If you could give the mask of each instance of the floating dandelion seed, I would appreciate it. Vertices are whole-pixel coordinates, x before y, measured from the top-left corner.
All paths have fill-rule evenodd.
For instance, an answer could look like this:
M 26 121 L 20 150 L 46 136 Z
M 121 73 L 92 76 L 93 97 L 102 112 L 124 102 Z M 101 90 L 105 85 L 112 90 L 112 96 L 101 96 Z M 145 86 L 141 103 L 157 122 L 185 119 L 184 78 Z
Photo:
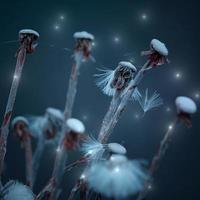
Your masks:
M 33 193 L 30 188 L 16 181 L 14 181 L 12 180 L 5 184 L 0 193 L 1 200 L 33 200 L 35 199 L 35 195 Z
M 32 151 L 31 140 L 31 136 L 29 128 L 29 122 L 23 117 L 20 116 L 15 118 L 14 119 L 12 122 L 12 127 L 15 134 L 19 139 L 23 148 L 24 148 L 25 152 L 25 159 L 26 165 L 25 163 L 26 169 L 26 184 L 32 188 L 33 185 L 32 180 Z
M 191 115 L 195 113 L 197 110 L 197 108 L 195 102 L 191 99 L 187 97 L 183 96 L 180 96 L 176 98 L 175 103 L 177 111 L 177 117 L 174 123 L 169 125 L 168 128 L 167 132 L 165 133 L 164 137 L 161 142 L 160 145 L 159 149 L 155 156 L 153 157 L 149 170 L 150 175 L 153 176 L 155 172 L 158 168 L 162 158 L 165 156 L 166 152 L 169 147 L 170 142 L 172 138 L 175 127 L 177 123 L 177 122 L 181 121 L 182 122 L 187 126 L 185 127 L 191 127 L 192 124 L 191 119 Z M 140 193 L 137 199 L 138 200 L 143 200 L 147 194 L 148 192 L 148 185 L 152 183 L 148 182 L 147 181 L 145 189 Z
M 119 199 L 125 198 L 129 196 L 137 193 L 137 192 L 142 190 L 145 182 L 147 180 L 148 176 L 145 172 L 140 162 L 135 160 L 134 161 L 128 160 L 125 156 L 121 155 L 112 155 L 110 159 L 106 161 L 95 163 L 92 164 L 87 171 L 87 178 L 89 186 L 89 188 L 107 197 L 113 197 Z M 104 177 L 103 179 L 101 178 Z
M 27 53 L 32 54 L 36 47 L 37 47 L 37 43 L 35 43 L 39 37 L 39 35 L 36 31 L 29 29 L 24 29 L 19 32 L 19 38 L 20 46 L 16 54 L 17 60 L 16 66 L 14 74 L 13 80 L 8 99 L 6 109 L 1 127 L 0 132 L 0 142 L 1 146 L 0 151 L 0 175 L 1 177 L 3 167 L 4 159 L 6 153 L 6 149 L 7 139 L 9 131 L 9 127 L 12 114 L 15 101 L 18 88 L 25 60 L 25 58 Z
M 140 98 L 138 100 L 144 112 L 144 113 L 148 112 L 148 111 L 158 107 L 162 105 L 163 103 L 162 99 L 161 99 L 159 94 L 156 92 L 154 92 L 152 96 L 149 99 L 148 94 L 148 89 L 146 89 L 145 93 L 145 97 L 144 99 Z

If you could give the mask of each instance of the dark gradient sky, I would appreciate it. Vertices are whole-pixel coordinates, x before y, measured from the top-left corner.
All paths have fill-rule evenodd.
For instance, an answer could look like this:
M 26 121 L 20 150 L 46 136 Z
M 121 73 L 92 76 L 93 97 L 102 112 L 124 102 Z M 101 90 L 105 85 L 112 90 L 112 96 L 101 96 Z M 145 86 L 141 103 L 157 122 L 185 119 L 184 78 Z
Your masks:
M 75 31 L 86 30 L 95 35 L 97 44 L 93 54 L 97 61 L 96 63 L 89 62 L 82 65 L 77 96 L 73 116 L 84 120 L 89 134 L 97 134 L 102 120 L 111 99 L 103 95 L 95 85 L 93 75 L 98 67 L 108 67 L 115 68 L 118 62 L 127 59 L 127 53 L 133 57 L 135 66 L 140 66 L 145 62 L 145 58 L 140 58 L 140 51 L 148 48 L 149 43 L 152 38 L 158 38 L 166 43 L 170 52 L 169 58 L 171 63 L 148 73 L 138 89 L 143 91 L 147 86 L 152 93 L 155 89 L 159 92 L 164 100 L 164 106 L 149 113 L 143 119 L 136 119 L 135 115 L 142 112 L 139 106 L 130 102 L 126 111 L 115 129 L 109 141 L 121 142 L 127 147 L 129 159 L 143 158 L 150 161 L 153 155 L 158 149 L 160 141 L 168 127 L 175 117 L 175 110 L 173 106 L 174 98 L 178 95 L 187 95 L 194 98 L 195 93 L 200 92 L 199 69 L 199 47 L 200 37 L 198 21 L 200 17 L 198 1 L 192 0 L 186 2 L 177 0 L 160 1 L 152 0 L 145 1 L 141 0 L 127 0 L 119 1 L 115 0 L 83 1 L 70 0 L 58 1 L 30 1 L 20 0 L 16 1 L 2 0 L 0 4 L 0 20 L 1 24 L 0 41 L 0 115 L 2 119 L 13 74 L 15 63 L 14 55 L 18 47 L 18 43 L 2 43 L 5 41 L 16 40 L 20 29 L 25 28 L 32 28 L 38 31 L 41 35 L 39 47 L 35 53 L 27 56 L 22 78 L 16 101 L 14 115 L 41 115 L 49 105 L 63 110 L 70 69 L 72 63 L 71 52 L 65 51 L 65 47 L 72 49 L 74 42 L 72 36 Z M 162 161 L 160 168 L 156 174 L 153 189 L 148 195 L 147 200 L 199 200 L 200 154 L 200 117 L 198 112 L 193 119 L 193 127 L 189 130 L 180 124 L 176 129 L 173 140 L 166 156 Z M 9 137 L 4 180 L 17 179 L 24 181 L 24 155 L 16 139 L 11 134 Z M 36 189 L 37 192 L 47 181 L 52 169 L 55 150 L 48 148 L 43 157 Z M 66 199 L 67 194 L 75 180 L 80 175 L 81 169 L 77 169 L 64 177 L 63 185 L 66 191 L 62 196 L 62 200 Z M 70 153 L 69 160 L 78 159 L 78 153 Z M 178 71 L 182 75 L 179 80 L 174 77 Z M 147 14 L 147 19 L 142 21 L 141 14 Z M 64 15 L 66 20 L 59 20 L 59 15 Z M 59 30 L 53 29 L 56 24 L 61 25 Z M 117 43 L 113 41 L 114 36 L 121 40 Z M 171 108 L 171 112 L 166 112 L 167 107 Z M 199 105 L 199 99 L 195 100 Z

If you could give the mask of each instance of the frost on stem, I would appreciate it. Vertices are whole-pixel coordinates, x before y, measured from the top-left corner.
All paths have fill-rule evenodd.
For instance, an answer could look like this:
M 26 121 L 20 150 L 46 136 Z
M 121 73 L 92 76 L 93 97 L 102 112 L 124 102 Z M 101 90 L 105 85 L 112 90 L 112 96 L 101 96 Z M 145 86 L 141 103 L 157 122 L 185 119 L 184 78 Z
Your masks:
M 118 199 L 126 198 L 131 195 L 135 194 L 143 189 L 144 183 L 148 178 L 147 174 L 143 168 L 140 162 L 136 160 L 129 160 L 123 155 L 112 155 L 109 160 L 96 163 L 94 163 L 88 168 L 87 173 L 87 179 L 89 186 L 89 188 L 107 197 L 112 197 Z
M 190 98 L 185 96 L 180 96 L 176 98 L 175 103 L 177 110 L 177 115 L 178 119 L 184 122 L 184 123 L 187 127 L 191 127 L 192 126 L 191 117 L 192 114 L 196 113 L 197 109 L 196 103 Z
M 155 91 L 152 96 L 149 97 L 148 90 L 149 89 L 146 89 L 144 97 L 144 99 L 140 98 L 138 98 L 138 100 L 144 112 L 145 113 L 151 110 L 152 109 L 156 108 L 162 105 L 163 104 L 163 100 L 161 99 L 159 94 Z
M 1 191 L 0 194 L 1 200 L 34 200 L 35 198 L 35 196 L 29 187 L 22 184 L 17 181 L 14 181 L 12 180 L 5 184 L 5 185 Z
M 34 44 L 40 35 L 35 31 L 28 29 L 24 29 L 26 30 L 21 30 L 19 33 L 19 38 L 20 46 L 16 54 L 17 60 L 15 70 L 11 87 L 5 111 L 3 121 L 1 125 L 0 132 L 0 177 L 2 173 L 2 172 L 5 155 L 6 153 L 7 139 L 9 132 L 9 128 L 10 122 L 12 115 L 16 97 L 23 68 L 25 62 L 26 54 L 27 53 L 31 53 L 35 50 L 36 46 L 36 44 Z

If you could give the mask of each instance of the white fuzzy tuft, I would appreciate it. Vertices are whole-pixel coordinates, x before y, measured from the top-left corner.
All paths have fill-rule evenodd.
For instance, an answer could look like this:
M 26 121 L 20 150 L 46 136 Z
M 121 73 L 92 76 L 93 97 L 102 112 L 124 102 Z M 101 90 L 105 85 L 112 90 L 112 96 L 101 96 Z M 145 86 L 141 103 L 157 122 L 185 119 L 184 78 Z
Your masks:
M 132 161 L 127 160 L 123 164 L 115 165 L 109 161 L 101 162 L 97 163 L 93 163 L 88 170 L 87 174 L 87 178 L 89 185 L 90 188 L 99 193 L 107 197 L 113 197 L 117 199 L 127 198 L 128 196 L 133 195 L 142 190 L 144 186 L 145 181 L 147 180 L 148 176 L 144 171 L 139 161 Z
M 135 101 L 139 101 L 142 97 L 141 93 L 139 92 L 138 88 L 135 88 L 134 93 L 133 91 L 132 97 Z
M 99 69 L 104 73 L 94 75 L 97 77 L 96 84 L 102 91 L 105 94 L 109 96 L 113 96 L 115 92 L 115 89 L 111 87 L 111 83 L 114 77 L 114 75 L 115 71 L 113 70 L 105 70 Z
M 2 198 L 2 200 L 34 200 L 35 198 L 33 193 L 29 187 L 22 184 L 16 181 L 9 181 L 3 188 L 1 192 Z
M 82 144 L 81 150 L 84 154 L 85 156 L 89 156 L 90 159 L 95 160 L 96 160 L 102 157 L 103 153 L 105 152 L 105 148 L 103 144 L 99 143 L 96 139 L 90 137 L 90 139 L 86 141 Z
M 145 113 L 152 109 L 153 109 L 162 105 L 163 103 L 163 101 L 160 96 L 157 92 L 154 92 L 152 96 L 149 99 L 148 94 L 148 89 L 146 89 L 145 94 L 145 95 L 144 99 L 140 98 L 139 101 L 140 104 L 144 112 Z

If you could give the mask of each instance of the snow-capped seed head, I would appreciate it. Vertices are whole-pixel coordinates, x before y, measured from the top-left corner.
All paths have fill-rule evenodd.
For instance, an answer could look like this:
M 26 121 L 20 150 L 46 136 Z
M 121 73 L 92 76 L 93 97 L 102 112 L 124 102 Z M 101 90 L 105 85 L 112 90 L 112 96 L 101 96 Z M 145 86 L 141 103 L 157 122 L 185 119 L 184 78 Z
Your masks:
M 118 91 L 120 91 L 127 87 L 130 82 L 134 77 L 136 72 L 136 68 L 130 63 L 128 62 L 122 61 L 117 65 L 119 66 L 115 69 L 114 76 L 114 77 L 112 81 L 111 86 L 117 90 Z
M 134 73 L 135 71 L 136 73 L 137 69 L 132 63 L 126 61 L 123 61 L 119 62 L 118 66 L 119 65 L 123 67 L 129 67 L 129 68 L 133 69 Z
M 127 160 L 128 160 L 126 156 L 118 154 L 115 154 L 111 156 L 110 159 L 110 163 L 115 165 L 118 164 L 123 164 L 127 162 Z
M 22 38 L 20 37 L 32 36 L 33 41 L 34 40 L 37 40 L 39 37 L 40 36 L 39 33 L 31 29 L 23 29 L 19 31 L 19 37 Z
M 91 58 L 91 55 L 92 43 L 94 39 L 94 36 L 91 34 L 85 31 L 81 31 L 83 32 L 77 32 L 73 35 L 75 39 L 75 52 L 74 57 L 77 63 L 85 61 L 90 58 Z
M 2 196 L 2 200 L 34 200 L 35 198 L 35 196 L 29 187 L 22 184 L 16 181 L 9 181 L 3 188 L 1 192 L 0 191 L 0 196 Z
M 94 36 L 91 34 L 85 31 L 80 31 L 82 32 L 75 32 L 73 36 L 75 39 L 84 39 L 93 41 L 94 40 Z
M 30 125 L 29 124 L 28 120 L 24 117 L 22 116 L 18 116 L 13 119 L 11 125 L 13 129 L 15 126 L 16 125 L 20 123 L 20 124 L 24 124 L 26 126 Z
M 67 120 L 66 123 L 67 127 L 72 131 L 79 134 L 83 134 L 85 131 L 85 127 L 83 123 L 79 120 L 74 118 L 71 118 Z
M 178 97 L 177 97 L 175 101 L 175 106 L 176 104 L 178 114 L 181 113 L 189 114 L 189 115 L 193 114 L 197 111 L 197 107 L 195 102 L 190 98 L 185 96 L 180 96 Z
M 150 47 L 157 52 L 163 56 L 167 56 L 168 54 L 168 50 L 165 45 L 165 44 L 160 41 L 157 39 L 152 39 L 151 44 L 150 42 Z
M 108 146 L 108 150 L 113 153 L 116 154 L 126 154 L 127 152 L 126 148 L 120 144 L 116 143 L 109 143 Z

